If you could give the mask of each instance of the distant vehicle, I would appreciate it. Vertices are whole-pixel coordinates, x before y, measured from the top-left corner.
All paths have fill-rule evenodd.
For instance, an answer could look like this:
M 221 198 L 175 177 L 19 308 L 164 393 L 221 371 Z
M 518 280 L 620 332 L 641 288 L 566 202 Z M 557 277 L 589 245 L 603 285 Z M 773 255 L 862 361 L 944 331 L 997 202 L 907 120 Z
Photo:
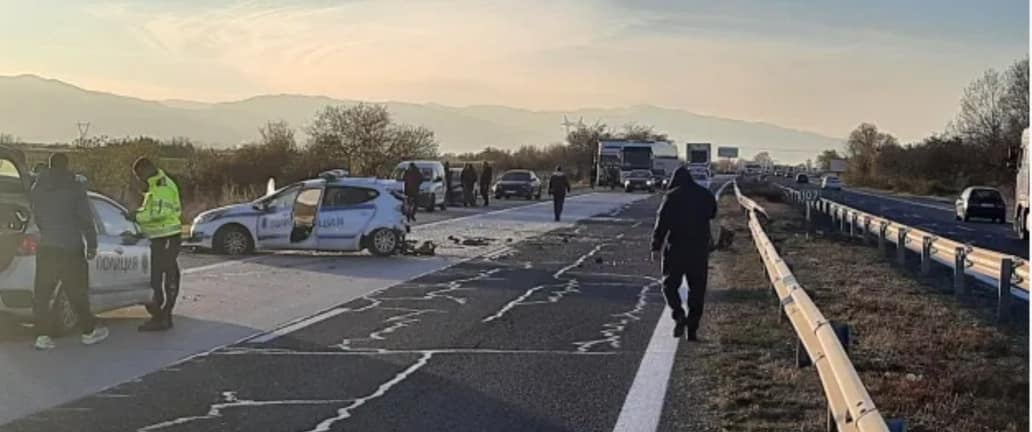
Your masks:
M 522 197 L 530 200 L 534 199 L 541 200 L 543 187 L 542 182 L 533 171 L 525 170 L 509 170 L 504 173 L 492 187 L 492 191 L 496 199 L 515 197 Z
M 646 190 L 651 193 L 655 191 L 655 184 L 651 170 L 633 170 L 624 179 L 623 185 L 626 192 L 632 192 L 636 190 Z
M 128 219 L 128 211 L 113 200 L 101 194 L 89 192 L 87 198 L 94 215 L 98 237 L 97 257 L 90 263 L 89 288 L 88 294 L 93 312 L 99 313 L 124 307 L 152 302 L 149 265 L 150 245 L 136 224 Z M 0 146 L 0 312 L 21 319 L 31 319 L 33 290 L 35 279 L 36 258 L 39 242 L 39 229 L 34 223 L 28 196 L 29 174 L 17 156 L 17 151 Z M 53 304 L 55 311 L 55 328 L 64 334 L 76 327 L 78 319 L 64 291 L 59 289 Z
M 437 207 L 442 210 L 446 210 L 448 204 L 445 197 L 444 170 L 443 162 L 435 161 L 422 160 L 424 161 L 404 161 L 398 164 L 392 174 L 391 178 L 398 181 L 403 181 L 405 171 L 408 167 L 410 163 L 415 163 L 417 167 L 423 175 L 423 181 L 420 187 L 420 193 L 417 205 L 423 208 L 428 212 L 433 212 Z M 452 178 L 454 183 L 455 177 Z
M 663 179 L 671 176 L 676 169 L 682 166 L 682 162 L 679 158 L 677 147 L 673 143 L 666 141 L 656 141 L 651 143 L 653 154 L 653 164 L 651 168 L 654 173 L 661 170 Z
M 759 164 L 746 164 L 745 167 L 745 173 L 749 175 L 753 175 L 760 174 L 762 171 L 762 166 Z
M 1006 223 L 1006 206 L 1002 196 L 999 190 L 991 187 L 979 186 L 965 188 L 955 203 L 955 216 L 957 220 L 969 221 L 972 218 L 986 218 L 998 223 Z
M 1016 153 L 1017 172 L 1016 185 L 1015 207 L 1013 227 L 1015 231 L 1022 240 L 1029 240 L 1029 228 L 1032 223 L 1029 219 L 1029 186 L 1030 174 L 1029 169 L 1030 159 L 1030 155 L 1028 151 L 1030 135 L 1029 129 L 1025 128 L 1022 135 L 1021 147 Z
M 805 174 L 799 173 L 801 174 L 797 174 L 795 180 L 797 184 L 807 184 L 809 183 L 809 179 L 807 175 Z
M 654 163 L 653 141 L 611 140 L 599 140 L 599 147 L 598 164 L 597 171 L 597 185 L 609 185 L 613 187 L 623 184 L 626 176 L 634 170 L 652 170 Z M 614 177 L 611 171 L 618 171 L 619 175 Z
M 695 169 L 689 170 L 693 180 L 699 185 L 707 189 L 710 189 L 712 182 L 712 176 L 710 171 L 705 169 Z
M 665 172 L 661 169 L 652 169 L 654 185 L 658 188 L 664 189 L 668 186 L 670 175 Z
M 828 171 L 835 173 L 844 173 L 846 170 L 846 159 L 830 159 L 829 164 Z
M 839 177 L 833 175 L 829 175 L 822 178 L 821 189 L 832 190 L 841 190 L 842 186 L 842 183 Z
M 696 166 L 704 166 L 708 168 L 712 160 L 711 143 L 686 143 L 686 163 L 689 167 Z
M 300 250 L 357 251 L 365 249 L 378 256 L 389 256 L 400 250 L 409 227 L 402 212 L 403 186 L 399 181 L 368 178 L 342 178 L 327 176 L 291 184 L 252 202 L 227 206 L 202 212 L 194 219 L 186 245 L 199 247 L 230 255 L 248 254 L 257 249 L 268 250 Z
M 776 177 L 780 177 L 784 176 L 784 173 L 781 171 L 774 171 L 773 175 Z

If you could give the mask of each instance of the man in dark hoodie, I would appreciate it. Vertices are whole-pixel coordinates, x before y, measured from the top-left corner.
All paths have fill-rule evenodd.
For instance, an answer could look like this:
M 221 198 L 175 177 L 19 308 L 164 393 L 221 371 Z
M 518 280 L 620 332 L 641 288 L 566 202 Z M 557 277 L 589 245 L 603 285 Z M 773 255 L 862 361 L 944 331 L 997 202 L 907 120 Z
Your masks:
M 423 181 L 423 175 L 415 163 L 409 163 L 409 165 L 404 173 L 403 179 L 404 187 L 404 191 L 406 198 L 406 217 L 409 222 L 415 222 L 415 217 L 416 209 L 418 205 L 418 200 L 420 192 L 420 187 Z
M 490 164 L 486 160 L 482 166 L 479 183 L 480 192 L 484 202 L 485 207 L 489 207 L 489 201 L 490 187 L 493 180 L 493 170 Z
M 568 179 L 562 170 L 562 166 L 557 166 L 555 171 L 551 176 L 549 180 L 549 192 L 552 196 L 553 200 L 554 214 L 554 219 L 556 222 L 560 221 L 567 193 L 572 189 Z
M 54 349 L 54 314 L 51 306 L 59 286 L 76 316 L 81 330 L 81 342 L 92 346 L 108 337 L 108 329 L 95 325 L 95 319 L 91 311 L 88 294 L 89 284 L 89 269 L 87 261 L 94 258 L 97 252 L 97 236 L 96 227 L 84 185 L 76 181 L 76 177 L 69 169 L 69 158 L 60 152 L 50 156 L 49 168 L 42 171 L 32 188 L 30 196 L 35 222 L 40 232 L 39 246 L 37 250 L 33 302 L 33 310 L 37 335 L 35 345 L 38 350 Z
M 694 182 L 689 171 L 682 166 L 675 171 L 671 183 L 658 212 L 652 240 L 652 258 L 662 250 L 663 291 L 675 322 L 674 337 L 686 336 L 687 340 L 697 340 L 696 334 L 703 311 L 708 274 L 708 258 L 711 245 L 710 222 L 716 215 L 717 204 L 712 192 Z M 688 310 L 687 314 L 682 306 L 679 291 L 683 279 L 687 282 L 689 292 L 687 300 Z
M 471 162 L 467 163 L 463 169 L 460 176 L 463 187 L 464 205 L 468 207 L 476 207 L 476 195 L 475 184 L 477 180 L 477 173 Z

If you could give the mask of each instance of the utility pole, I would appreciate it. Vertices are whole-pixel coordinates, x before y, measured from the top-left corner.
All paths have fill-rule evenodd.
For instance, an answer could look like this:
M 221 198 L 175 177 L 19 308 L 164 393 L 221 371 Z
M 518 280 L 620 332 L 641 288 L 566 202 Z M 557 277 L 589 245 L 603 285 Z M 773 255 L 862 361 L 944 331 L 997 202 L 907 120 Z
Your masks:
M 90 126 L 90 122 L 77 122 L 77 126 L 79 133 L 79 138 L 78 145 L 81 147 L 85 146 L 86 139 Z

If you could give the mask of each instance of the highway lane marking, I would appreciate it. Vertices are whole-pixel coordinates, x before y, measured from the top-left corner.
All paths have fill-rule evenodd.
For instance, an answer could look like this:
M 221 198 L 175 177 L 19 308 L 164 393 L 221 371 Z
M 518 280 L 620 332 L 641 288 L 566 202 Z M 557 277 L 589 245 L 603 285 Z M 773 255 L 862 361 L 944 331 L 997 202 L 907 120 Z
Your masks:
M 895 197 L 859 191 L 854 189 L 843 189 L 850 193 L 888 200 L 910 205 L 914 205 L 931 209 L 947 212 L 952 212 L 957 211 L 953 208 L 943 207 L 925 203 L 903 199 Z
M 618 418 L 613 432 L 628 432 L 657 431 L 662 413 L 667 389 L 680 338 L 671 337 L 675 322 L 668 317 L 671 310 L 668 306 L 660 316 Z
M 635 352 L 621 351 L 601 351 L 587 352 L 564 350 L 517 350 L 466 348 L 445 348 L 423 349 L 385 349 L 379 348 L 324 351 L 298 351 L 289 349 L 233 347 L 221 350 L 212 354 L 218 356 L 247 356 L 251 355 L 268 356 L 311 356 L 318 357 L 323 356 L 334 357 L 376 356 L 425 354 L 430 353 L 437 355 L 548 355 L 573 356 L 603 356 L 639 354 Z

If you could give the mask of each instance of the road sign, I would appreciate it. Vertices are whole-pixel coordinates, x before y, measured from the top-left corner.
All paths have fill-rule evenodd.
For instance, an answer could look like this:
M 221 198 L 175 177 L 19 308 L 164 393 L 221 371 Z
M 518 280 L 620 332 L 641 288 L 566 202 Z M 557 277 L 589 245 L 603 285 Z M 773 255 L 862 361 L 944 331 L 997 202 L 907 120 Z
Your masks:
M 723 158 L 738 158 L 739 153 L 737 147 L 718 147 L 718 157 Z

